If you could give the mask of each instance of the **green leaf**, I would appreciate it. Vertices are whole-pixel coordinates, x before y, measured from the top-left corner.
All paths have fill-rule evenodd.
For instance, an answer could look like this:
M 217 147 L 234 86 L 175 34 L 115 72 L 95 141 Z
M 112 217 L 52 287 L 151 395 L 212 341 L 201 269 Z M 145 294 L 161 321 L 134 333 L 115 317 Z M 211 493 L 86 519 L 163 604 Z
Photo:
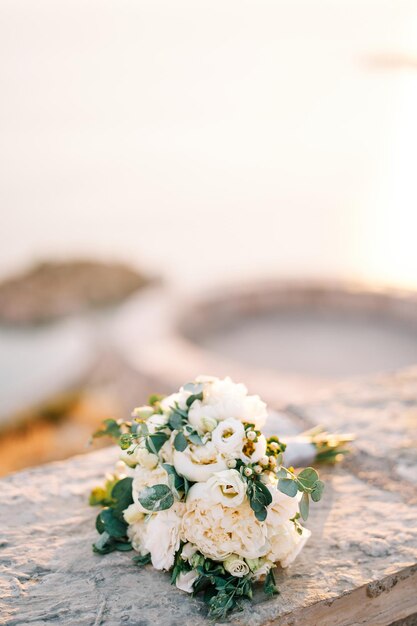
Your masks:
M 132 558 L 133 563 L 137 565 L 138 566 L 143 566 L 148 564 L 151 563 L 151 554 L 149 553 L 143 556 L 139 555 Z
M 103 521 L 101 518 L 101 514 L 100 512 L 96 518 L 96 530 L 97 530 L 99 534 L 101 534 L 105 532 L 105 526 Z
M 183 418 L 179 413 L 175 412 L 172 412 L 169 418 L 169 425 L 172 429 L 173 430 L 179 430 L 182 428 L 183 422 Z
M 171 490 L 167 485 L 159 484 L 151 487 L 147 487 L 138 494 L 139 501 L 144 508 L 152 512 L 156 512 L 168 509 L 174 504 L 174 497 Z
M 325 485 L 324 484 L 321 480 L 317 480 L 311 493 L 311 497 L 314 502 L 318 502 L 321 498 L 324 490 Z
M 308 493 L 304 492 L 299 503 L 299 508 L 301 516 L 305 522 L 308 518 L 309 512 L 309 497 Z
M 283 493 L 291 497 L 294 497 L 297 493 L 297 485 L 295 481 L 296 480 L 288 479 L 279 479 L 278 484 L 278 489 Z
M 179 451 L 183 451 L 187 448 L 188 444 L 187 440 L 183 433 L 184 432 L 179 432 L 176 436 L 174 440 L 174 444 L 175 450 Z
M 114 504 L 111 505 L 117 515 L 121 515 L 125 509 L 127 509 L 129 505 L 133 503 L 132 489 L 133 477 L 125 477 L 116 483 L 113 488 L 111 494 Z
M 263 587 L 264 591 L 267 595 L 272 596 L 278 594 L 279 594 L 278 588 L 277 588 L 273 570 L 271 569 L 268 573 L 265 579 Z
M 93 434 L 93 438 L 96 438 L 104 436 L 108 436 L 116 440 L 120 437 L 121 433 L 121 429 L 117 421 L 113 419 L 107 419 L 103 421 L 103 425 L 102 429 L 98 430 Z
M 202 391 L 199 393 L 195 393 L 188 397 L 186 401 L 186 404 L 188 408 L 192 405 L 194 401 L 199 400 L 203 400 L 203 393 Z
M 148 436 L 146 440 L 146 447 L 148 450 L 150 452 L 157 455 L 162 447 L 166 442 L 169 438 L 168 434 L 164 432 L 158 432 Z
M 191 432 L 188 436 L 189 441 L 195 445 L 203 445 L 203 442 L 201 438 L 198 434 L 197 432 Z
M 159 403 L 164 397 L 163 395 L 159 394 L 153 394 L 149 397 L 148 401 L 148 404 L 152 407 L 154 407 L 159 404 Z
M 309 488 L 313 488 L 319 477 L 317 472 L 313 467 L 309 467 L 302 470 L 297 476 L 297 480 L 302 483 L 303 486 Z
M 96 526 L 100 527 L 104 526 L 104 530 L 112 537 L 119 538 L 125 537 L 126 535 L 127 524 L 123 521 L 118 518 L 113 510 L 108 508 L 102 510 L 98 517 L 100 518 L 100 521 L 96 523 Z
M 115 549 L 119 551 L 129 551 L 133 550 L 133 548 L 130 542 L 115 542 Z
M 280 468 L 278 472 L 277 473 L 277 477 L 280 478 L 286 478 L 287 476 L 287 472 L 285 468 Z

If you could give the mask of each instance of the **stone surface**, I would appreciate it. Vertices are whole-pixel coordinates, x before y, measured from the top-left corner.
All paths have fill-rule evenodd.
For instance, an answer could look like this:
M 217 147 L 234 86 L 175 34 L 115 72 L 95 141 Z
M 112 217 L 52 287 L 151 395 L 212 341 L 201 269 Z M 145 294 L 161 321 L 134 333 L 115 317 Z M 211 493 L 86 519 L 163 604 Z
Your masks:
M 416 433 L 417 376 L 415 370 L 389 377 L 342 386 L 326 397 L 307 406 L 291 406 L 291 415 L 300 428 L 318 421 L 329 427 L 357 431 L 358 438 L 353 457 L 342 466 L 322 469 L 321 474 L 326 483 L 325 499 L 313 507 L 308 525 L 313 534 L 303 553 L 289 569 L 276 573 L 281 594 L 270 601 L 260 592 L 256 594 L 254 604 L 230 618 L 234 626 L 353 626 L 361 624 L 384 626 L 417 613 L 417 505 L 412 474 L 415 462 L 412 440 Z M 200 626 L 208 623 L 202 603 L 187 596 L 170 586 L 168 576 L 149 567 L 139 570 L 132 565 L 130 553 L 115 553 L 100 557 L 90 551 L 95 536 L 94 521 L 96 511 L 87 506 L 89 488 L 102 481 L 102 474 L 111 469 L 115 454 L 114 448 L 12 475 L 0 481 L 0 598 L 0 615 L 7 626 L 62 624 L 69 626 L 150 626 L 155 624 Z

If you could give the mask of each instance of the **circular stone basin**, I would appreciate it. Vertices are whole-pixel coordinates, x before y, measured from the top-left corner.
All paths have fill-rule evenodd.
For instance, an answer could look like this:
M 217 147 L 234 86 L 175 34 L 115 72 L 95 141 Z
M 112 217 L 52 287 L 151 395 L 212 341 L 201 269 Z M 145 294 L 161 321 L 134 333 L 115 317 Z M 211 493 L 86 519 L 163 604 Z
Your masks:
M 417 363 L 417 295 L 411 292 L 377 291 L 345 287 L 304 285 L 294 286 L 265 285 L 260 287 L 238 291 L 201 302 L 191 314 L 181 320 L 180 327 L 183 334 L 205 350 L 254 369 L 265 368 L 306 378 L 338 379 L 399 369 Z

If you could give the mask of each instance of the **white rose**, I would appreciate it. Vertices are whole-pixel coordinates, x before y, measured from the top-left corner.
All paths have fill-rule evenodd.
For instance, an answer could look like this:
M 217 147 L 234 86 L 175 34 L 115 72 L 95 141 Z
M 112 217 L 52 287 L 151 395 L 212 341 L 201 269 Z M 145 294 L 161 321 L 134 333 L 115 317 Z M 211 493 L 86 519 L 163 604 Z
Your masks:
M 277 480 L 275 477 L 275 482 L 267 486 L 268 487 L 272 497 L 272 502 L 268 508 L 268 516 L 266 522 L 269 525 L 273 527 L 278 527 L 283 523 L 288 521 L 295 516 L 298 511 L 299 505 L 299 497 L 291 497 L 278 490 L 277 486 Z
M 192 570 L 188 572 L 181 572 L 176 580 L 176 584 L 177 588 L 185 592 L 189 593 L 193 593 L 193 585 L 195 581 L 199 578 L 199 574 L 196 570 Z
M 243 448 L 239 458 L 246 464 L 251 463 L 256 463 L 265 455 L 267 447 L 267 443 L 266 439 L 264 435 L 259 435 L 256 441 L 247 441 Z
M 230 418 L 234 418 L 240 421 L 254 424 L 258 428 L 262 428 L 266 420 L 267 415 L 266 404 L 260 400 L 259 396 L 248 396 L 247 389 L 243 384 L 235 384 L 229 377 L 223 380 L 215 379 L 204 382 L 204 397 L 202 401 L 195 400 L 190 408 L 189 413 L 189 421 L 198 429 L 202 422 L 202 418 L 210 418 L 220 421 Z
M 181 553 L 181 558 L 185 561 L 190 561 L 192 557 L 196 554 L 197 550 L 196 546 L 190 543 L 186 543 L 183 547 Z
M 257 520 L 247 500 L 237 507 L 226 507 L 219 503 L 213 503 L 207 484 L 194 484 L 188 494 L 185 513 L 182 522 L 182 540 L 194 544 L 203 555 L 214 560 L 224 560 L 234 553 L 246 558 L 255 558 L 265 555 L 268 550 L 266 525 Z
M 209 490 L 212 500 L 217 503 L 220 503 L 227 507 L 238 507 L 243 501 L 246 494 L 247 483 L 243 481 L 239 472 L 233 469 L 232 469 L 214 473 L 207 482 L 207 486 Z
M 123 511 L 123 516 L 125 520 L 128 524 L 133 524 L 137 522 L 143 521 L 145 516 L 142 510 L 138 506 L 137 504 L 133 503 Z
M 145 468 L 150 470 L 155 469 L 158 464 L 158 460 L 159 462 L 158 456 L 154 454 L 149 452 L 146 447 L 140 447 L 137 452 L 136 457 L 140 465 Z
M 228 418 L 228 419 L 221 421 L 212 433 L 212 441 L 216 448 L 220 453 L 230 455 L 242 450 L 245 433 L 243 423 L 233 418 Z
M 146 425 L 148 429 L 149 434 L 154 434 L 160 430 L 167 425 L 169 417 L 165 414 L 154 414 L 146 421 Z
M 144 547 L 151 555 L 152 564 L 155 569 L 162 570 L 168 570 L 173 566 L 176 552 L 179 548 L 180 544 L 180 537 L 181 517 L 184 510 L 184 504 L 178 502 L 169 509 L 154 514 L 147 523 L 147 531 L 144 543 Z
M 182 452 L 174 450 L 173 457 L 173 462 L 175 469 L 179 475 L 183 476 L 193 482 L 204 482 L 208 480 L 213 473 L 227 469 L 226 461 L 219 454 L 212 442 L 209 442 L 201 446 L 190 444 L 187 449 Z
M 232 575 L 239 578 L 244 576 L 248 574 L 250 570 L 248 565 L 242 558 L 235 554 L 230 555 L 223 563 L 224 568 Z
M 134 550 L 138 552 L 144 557 L 150 551 L 144 546 L 147 533 L 148 525 L 144 521 L 144 515 L 141 521 L 140 519 L 133 523 L 129 523 L 127 530 L 127 535 L 131 543 Z
M 296 530 L 292 522 L 287 521 L 277 527 L 268 526 L 268 537 L 270 544 L 270 549 L 266 557 L 275 563 L 279 562 L 283 568 L 287 567 L 293 562 L 304 546 L 306 542 L 312 533 L 307 529 L 303 528 L 301 536 Z
M 267 559 L 259 559 L 259 562 L 257 567 L 253 570 L 254 572 L 254 580 L 257 581 L 264 579 L 265 577 L 274 566 L 274 563 L 270 561 Z
M 182 388 L 177 392 L 165 397 L 160 403 L 160 407 L 168 421 L 169 416 L 173 409 L 178 405 L 180 409 L 185 410 L 187 407 L 186 402 L 189 396 L 192 395 L 190 391 L 187 391 Z

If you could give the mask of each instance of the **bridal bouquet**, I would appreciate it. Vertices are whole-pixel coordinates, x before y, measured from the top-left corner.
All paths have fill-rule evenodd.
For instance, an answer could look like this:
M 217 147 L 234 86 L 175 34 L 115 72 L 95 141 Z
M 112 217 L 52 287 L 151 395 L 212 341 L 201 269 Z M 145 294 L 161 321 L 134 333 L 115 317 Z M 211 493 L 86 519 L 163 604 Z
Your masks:
M 245 598 L 251 598 L 254 584 L 262 580 L 266 594 L 277 594 L 273 569 L 278 563 L 283 569 L 292 563 L 312 533 L 300 524 L 308 517 L 310 499 L 316 502 L 320 500 L 324 486 L 316 470 L 310 467 L 298 472 L 282 465 L 285 446 L 277 436 L 265 437 L 261 432 L 267 416 L 266 405 L 257 395 L 248 395 L 246 387 L 231 380 L 200 376 L 194 382 L 184 385 L 178 392 L 166 397 L 152 396 L 148 405 L 135 408 L 130 422 L 105 421 L 105 428 L 95 435 L 107 434 L 116 437 L 121 448 L 121 460 L 103 488 L 94 489 L 89 502 L 104 506 L 97 518 L 96 526 L 100 536 L 92 548 L 100 555 L 115 550 L 138 552 L 134 559 L 137 566 L 151 563 L 154 568 L 171 572 L 171 581 L 181 590 L 194 594 L 202 592 L 212 617 L 222 618 Z

